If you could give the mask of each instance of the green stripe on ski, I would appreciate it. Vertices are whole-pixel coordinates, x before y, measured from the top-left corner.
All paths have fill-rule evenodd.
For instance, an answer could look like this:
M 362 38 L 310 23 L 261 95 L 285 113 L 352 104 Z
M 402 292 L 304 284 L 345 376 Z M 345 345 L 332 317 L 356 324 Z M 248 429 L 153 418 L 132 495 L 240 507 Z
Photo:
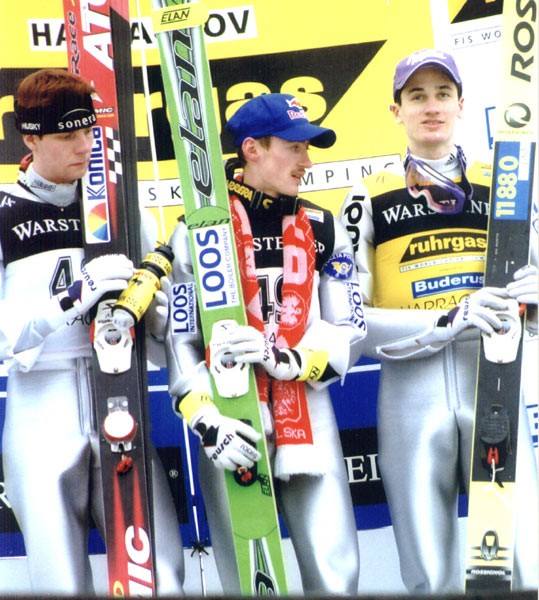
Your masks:
M 208 346 L 214 322 L 232 318 L 242 325 L 247 323 L 241 290 L 219 133 L 213 102 L 212 86 L 202 27 L 198 26 L 157 33 L 166 98 L 192 255 L 205 344 Z M 263 435 L 258 447 L 262 457 L 256 467 L 256 482 L 248 486 L 238 484 L 232 472 L 225 473 L 241 590 L 243 594 L 270 595 L 287 593 L 286 580 L 270 465 Z M 214 385 L 214 400 L 222 413 L 231 417 L 249 420 L 256 431 L 263 432 L 254 371 L 250 368 L 248 394 L 232 399 L 220 399 Z M 179 7 L 182 3 L 169 0 L 152 0 L 154 9 L 159 10 L 165 7 Z

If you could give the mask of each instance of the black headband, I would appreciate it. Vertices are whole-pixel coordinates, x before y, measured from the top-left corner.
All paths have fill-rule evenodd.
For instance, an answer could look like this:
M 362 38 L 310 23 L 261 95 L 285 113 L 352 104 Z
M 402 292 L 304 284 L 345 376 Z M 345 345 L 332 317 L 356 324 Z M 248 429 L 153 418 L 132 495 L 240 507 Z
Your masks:
M 91 96 L 87 94 L 76 94 L 65 92 L 59 96 L 54 104 L 43 106 L 27 108 L 15 102 L 16 127 L 19 132 L 26 134 L 44 135 L 58 133 L 63 133 L 92 127 L 97 121 Z

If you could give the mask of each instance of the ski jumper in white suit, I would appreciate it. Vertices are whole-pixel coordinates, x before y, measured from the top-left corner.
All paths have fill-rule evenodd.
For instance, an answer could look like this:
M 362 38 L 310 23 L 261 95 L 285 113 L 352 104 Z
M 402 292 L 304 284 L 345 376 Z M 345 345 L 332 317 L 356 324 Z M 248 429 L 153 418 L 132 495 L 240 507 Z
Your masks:
M 0 199 L 0 294 L 2 309 L 0 329 L 0 355 L 8 366 L 7 404 L 3 443 L 3 462 L 7 495 L 24 537 L 32 592 L 40 594 L 92 594 L 93 586 L 88 551 L 88 529 L 91 515 L 103 534 L 103 521 L 98 438 L 91 388 L 91 350 L 87 318 L 83 316 L 67 322 L 59 315 L 56 329 L 51 328 L 52 318 L 45 314 L 53 305 L 52 298 L 81 276 L 82 246 L 79 187 L 76 183 L 57 185 L 43 180 L 30 166 L 28 171 L 21 170 L 18 183 Z M 182 594 L 183 554 L 174 507 L 164 472 L 152 447 L 153 497 L 156 534 L 157 586 L 160 594 Z
M 479 333 L 477 328 L 468 328 L 449 343 L 436 343 L 431 331 L 438 319 L 457 306 L 463 297 L 483 286 L 491 166 L 477 163 L 466 172 L 473 187 L 473 197 L 465 202 L 462 213 L 442 214 L 429 209 L 424 198 L 414 199 L 407 191 L 401 167 L 371 175 L 348 194 L 341 211 L 341 218 L 353 240 L 369 328 L 364 354 L 381 361 L 381 376 L 378 400 L 379 464 L 389 506 L 399 554 L 402 579 L 410 593 L 461 593 L 464 583 L 462 546 L 459 540 L 457 509 L 459 487 L 469 485 Z M 518 445 L 518 511 L 521 517 L 517 534 L 516 586 L 529 588 L 537 587 L 537 473 L 527 414 L 521 409 Z M 450 179 L 459 169 L 456 151 L 439 161 L 423 161 Z
M 307 382 L 306 391 L 308 407 L 321 475 L 292 475 L 287 482 L 274 477 L 278 505 L 289 531 L 299 565 L 304 593 L 357 594 L 359 569 L 359 554 L 353 509 L 338 430 L 327 385 L 340 377 L 358 360 L 366 328 L 357 295 L 358 289 L 357 275 L 352 267 L 352 249 L 349 237 L 330 212 L 307 202 L 288 197 L 284 200 L 270 199 L 267 204 L 272 208 L 264 208 L 264 200 L 253 204 L 242 198 L 252 231 L 257 277 L 266 336 L 273 342 L 281 313 L 280 293 L 283 275 L 283 251 L 282 224 L 283 214 L 296 211 L 300 204 L 305 207 L 316 242 L 316 262 L 310 312 L 301 345 L 328 351 L 331 376 L 327 381 Z M 232 534 L 227 513 L 224 475 L 200 451 L 199 472 L 218 569 L 225 594 L 238 593 L 240 589 L 234 555 Z M 211 394 L 198 315 L 191 325 L 190 332 L 176 333 L 173 310 L 171 334 L 169 341 L 169 367 L 171 395 L 181 397 L 194 389 Z M 176 257 L 173 274 L 173 291 L 193 286 L 193 273 L 185 223 L 180 221 L 173 234 L 171 242 Z M 348 267 L 344 272 L 339 272 L 339 265 Z

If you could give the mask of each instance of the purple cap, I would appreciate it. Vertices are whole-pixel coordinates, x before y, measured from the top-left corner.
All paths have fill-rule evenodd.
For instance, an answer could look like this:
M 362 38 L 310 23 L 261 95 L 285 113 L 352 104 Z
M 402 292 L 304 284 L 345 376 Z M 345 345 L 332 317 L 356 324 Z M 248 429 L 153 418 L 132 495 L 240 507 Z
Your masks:
M 395 72 L 393 83 L 393 95 L 395 102 L 397 95 L 404 87 L 411 76 L 418 70 L 427 66 L 432 66 L 440 68 L 454 81 L 457 86 L 460 95 L 462 92 L 462 81 L 456 64 L 453 58 L 450 54 L 444 52 L 431 49 L 424 49 L 415 52 L 401 60 L 397 65 Z
M 337 137 L 333 130 L 321 127 L 310 123 L 303 108 L 297 98 L 289 94 L 272 93 L 260 95 L 249 100 L 238 109 L 227 123 L 227 127 L 233 135 L 235 147 L 239 147 L 247 137 L 258 138 L 266 136 L 275 136 L 288 141 L 309 141 L 312 146 L 323 148 L 328 148 L 333 145 Z

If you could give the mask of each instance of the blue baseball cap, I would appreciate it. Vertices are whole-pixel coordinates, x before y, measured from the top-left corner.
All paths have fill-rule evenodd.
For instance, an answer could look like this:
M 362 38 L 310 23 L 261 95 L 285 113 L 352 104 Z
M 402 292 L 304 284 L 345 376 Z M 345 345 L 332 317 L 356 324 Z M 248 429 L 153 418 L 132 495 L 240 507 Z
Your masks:
M 453 58 L 450 54 L 444 52 L 431 49 L 421 49 L 404 58 L 397 64 L 394 76 L 393 85 L 393 95 L 395 102 L 399 92 L 404 88 L 408 80 L 415 72 L 424 67 L 429 66 L 437 67 L 443 70 L 457 85 L 459 96 L 462 94 L 462 81 L 456 64 Z
M 303 108 L 297 98 L 289 94 L 272 93 L 260 95 L 249 100 L 238 109 L 227 123 L 228 130 L 233 134 L 235 147 L 239 147 L 248 136 L 256 139 L 266 136 L 274 136 L 289 141 L 309 141 L 312 146 L 323 148 L 328 148 L 333 145 L 336 139 L 336 134 L 333 130 L 315 125 L 310 123 Z

